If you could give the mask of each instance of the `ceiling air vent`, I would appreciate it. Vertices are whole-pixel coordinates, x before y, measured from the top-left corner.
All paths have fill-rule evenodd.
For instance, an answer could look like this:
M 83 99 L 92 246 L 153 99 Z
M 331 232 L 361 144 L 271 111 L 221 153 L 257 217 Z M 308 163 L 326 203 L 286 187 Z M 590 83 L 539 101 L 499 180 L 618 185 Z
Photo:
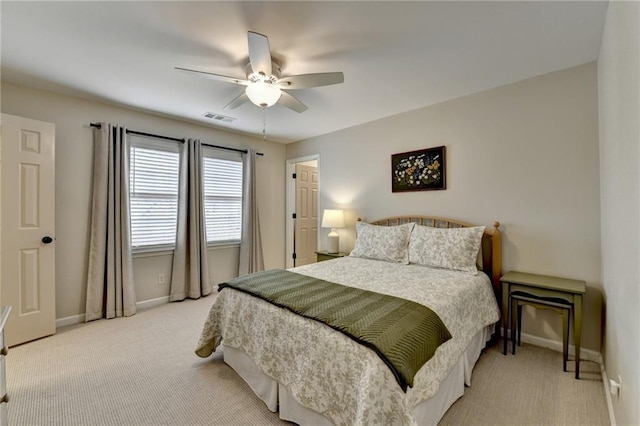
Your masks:
M 226 123 L 231 123 L 237 119 L 235 118 L 226 116 L 210 112 L 204 112 L 203 117 L 214 120 L 214 121 L 218 121 Z

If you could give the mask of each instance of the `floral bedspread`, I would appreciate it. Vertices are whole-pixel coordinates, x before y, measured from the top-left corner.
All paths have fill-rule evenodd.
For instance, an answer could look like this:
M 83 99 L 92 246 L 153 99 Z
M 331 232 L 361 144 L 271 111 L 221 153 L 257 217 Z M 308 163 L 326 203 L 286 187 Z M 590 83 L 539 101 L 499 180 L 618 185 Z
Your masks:
M 452 335 L 452 339 L 440 346 L 432 359 L 419 370 L 414 379 L 414 386 L 404 393 L 386 365 L 373 351 L 320 323 L 302 317 L 241 292 L 228 289 L 219 294 L 211 309 L 195 353 L 203 357 L 209 356 L 223 340 L 224 345 L 240 349 L 247 353 L 264 372 L 288 387 L 296 400 L 303 405 L 322 414 L 338 425 L 401 424 L 415 424 L 412 407 L 434 395 L 476 333 L 499 319 L 499 311 L 489 279 L 485 274 L 471 275 L 467 273 L 350 257 L 293 268 L 292 271 L 326 280 L 408 299 L 428 306 L 438 314 Z

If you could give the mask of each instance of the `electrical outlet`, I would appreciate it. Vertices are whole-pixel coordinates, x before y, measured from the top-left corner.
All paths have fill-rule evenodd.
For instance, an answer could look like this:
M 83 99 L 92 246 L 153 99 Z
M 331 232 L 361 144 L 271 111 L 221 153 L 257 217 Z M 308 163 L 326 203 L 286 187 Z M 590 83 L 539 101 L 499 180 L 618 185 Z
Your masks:
M 618 375 L 618 381 L 613 380 L 615 379 L 610 379 L 609 382 L 609 388 L 610 392 L 612 395 L 620 397 L 620 393 L 622 385 L 621 375 Z
M 620 398 L 620 394 L 622 389 L 623 382 L 622 381 L 621 375 L 618 375 L 618 382 L 619 386 L 618 391 L 618 398 Z
M 158 275 L 158 285 L 162 285 L 165 284 L 165 275 L 166 274 L 162 273 Z

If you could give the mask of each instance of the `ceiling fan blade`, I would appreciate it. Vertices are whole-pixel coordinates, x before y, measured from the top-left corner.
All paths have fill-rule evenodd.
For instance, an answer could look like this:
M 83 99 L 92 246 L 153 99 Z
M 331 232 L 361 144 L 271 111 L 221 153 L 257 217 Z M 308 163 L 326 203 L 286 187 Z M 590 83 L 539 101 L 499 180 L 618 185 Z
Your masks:
M 332 72 L 328 73 L 321 73 L 289 76 L 280 78 L 276 85 L 282 88 L 291 90 L 317 87 L 343 83 L 344 81 L 344 76 L 342 72 Z
M 262 72 L 267 77 L 272 74 L 272 62 L 268 38 L 264 35 L 249 31 L 248 34 L 248 47 L 250 64 L 253 72 Z
M 249 99 L 245 92 L 243 90 L 243 92 L 227 104 L 224 108 L 225 110 L 230 109 L 235 109 L 249 100 Z
M 176 70 L 193 75 L 194 74 L 202 77 L 209 78 L 214 80 L 232 83 L 243 85 L 249 85 L 249 81 L 243 79 L 221 75 L 202 71 L 188 69 L 179 67 L 175 67 Z
M 292 95 L 282 90 L 282 93 L 278 103 L 296 112 L 301 113 L 307 110 L 309 108 L 299 100 Z

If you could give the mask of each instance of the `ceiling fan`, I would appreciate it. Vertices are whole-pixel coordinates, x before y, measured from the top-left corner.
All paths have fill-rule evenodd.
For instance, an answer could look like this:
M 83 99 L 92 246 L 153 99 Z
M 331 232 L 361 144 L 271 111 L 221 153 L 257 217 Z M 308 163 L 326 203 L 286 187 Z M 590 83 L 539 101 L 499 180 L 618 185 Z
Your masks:
M 223 109 L 235 109 L 249 100 L 254 104 L 262 108 L 267 108 L 278 102 L 282 105 L 300 114 L 309 108 L 287 91 L 344 83 L 344 76 L 342 72 L 334 72 L 285 76 L 281 76 L 280 64 L 272 58 L 268 38 L 264 35 L 249 31 L 248 38 L 249 61 L 246 67 L 246 79 L 232 77 L 201 71 L 178 67 L 174 69 L 181 71 L 220 81 L 228 82 L 246 86 L 245 91 L 227 104 Z

